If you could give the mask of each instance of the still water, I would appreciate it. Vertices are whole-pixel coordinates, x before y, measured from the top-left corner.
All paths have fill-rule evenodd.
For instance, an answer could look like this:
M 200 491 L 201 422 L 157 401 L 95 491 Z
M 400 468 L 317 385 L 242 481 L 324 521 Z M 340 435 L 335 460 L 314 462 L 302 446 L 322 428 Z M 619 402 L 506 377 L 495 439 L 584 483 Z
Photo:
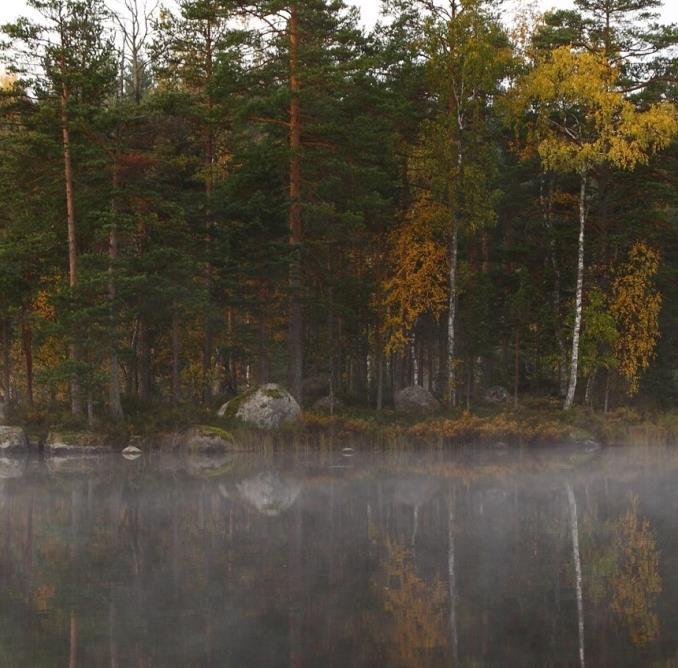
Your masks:
M 355 452 L 296 451 L 292 454 L 240 454 L 217 459 L 145 458 L 129 462 L 118 456 L 88 459 L 0 460 L 0 665 L 11 667 L 204 667 L 565 666 L 678 666 L 678 448 L 540 449 L 518 451 L 475 449 L 375 453 L 355 445 Z

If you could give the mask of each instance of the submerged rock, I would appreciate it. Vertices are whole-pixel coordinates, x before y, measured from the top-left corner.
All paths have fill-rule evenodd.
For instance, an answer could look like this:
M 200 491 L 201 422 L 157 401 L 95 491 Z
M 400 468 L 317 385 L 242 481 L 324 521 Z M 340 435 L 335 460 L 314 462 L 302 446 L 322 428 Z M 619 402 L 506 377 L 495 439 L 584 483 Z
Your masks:
M 440 404 L 430 392 L 421 386 L 410 386 L 399 391 L 394 395 L 394 400 L 396 411 L 410 415 L 426 415 L 434 413 L 440 409 Z
M 27 452 L 29 447 L 27 438 L 24 430 L 19 427 L 0 425 L 0 452 L 4 453 L 23 452 Z
M 264 429 L 276 429 L 286 423 L 290 423 L 298 420 L 301 414 L 301 408 L 292 395 L 280 385 L 274 384 L 266 384 L 256 389 L 239 396 L 233 399 L 221 407 L 218 414 L 223 417 L 235 417 L 248 424 Z

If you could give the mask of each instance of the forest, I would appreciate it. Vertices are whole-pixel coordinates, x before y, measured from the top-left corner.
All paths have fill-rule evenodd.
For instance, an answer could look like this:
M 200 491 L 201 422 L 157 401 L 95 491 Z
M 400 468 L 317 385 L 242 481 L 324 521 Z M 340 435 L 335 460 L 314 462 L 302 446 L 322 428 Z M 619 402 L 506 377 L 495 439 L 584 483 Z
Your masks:
M 249 387 L 278 381 L 302 403 L 306 388 L 321 379 L 344 405 L 381 410 L 391 407 L 395 390 L 414 385 L 426 387 L 449 408 L 474 409 L 491 387 L 504 386 L 516 406 L 527 396 L 549 398 L 564 410 L 586 405 L 600 412 L 625 405 L 669 409 L 678 402 L 678 201 L 677 26 L 661 24 L 659 0 L 573 0 L 572 9 L 539 12 L 526 5 L 510 16 L 491 0 L 385 0 L 378 25 L 365 30 L 356 9 L 339 0 L 180 0 L 166 7 L 141 0 L 27 0 L 33 17 L 2 26 L 0 120 L 0 384 L 5 403 L 16 410 L 68 416 L 73 422 L 122 421 L 157 410 L 211 410 Z

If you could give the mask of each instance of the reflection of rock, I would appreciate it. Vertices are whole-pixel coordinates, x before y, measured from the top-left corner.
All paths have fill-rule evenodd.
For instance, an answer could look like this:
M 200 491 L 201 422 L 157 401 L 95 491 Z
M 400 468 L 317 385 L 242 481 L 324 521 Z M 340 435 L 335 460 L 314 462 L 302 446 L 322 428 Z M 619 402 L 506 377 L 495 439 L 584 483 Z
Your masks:
M 58 455 L 91 455 L 107 453 L 111 451 L 109 447 L 103 443 L 101 436 L 90 432 L 50 432 L 45 443 L 45 452 L 49 454 Z
M 317 400 L 313 405 L 313 410 L 319 412 L 330 412 L 331 408 L 330 396 L 326 396 Z M 333 400 L 334 406 L 334 410 L 341 409 L 344 405 L 342 401 L 335 396 Z
M 240 497 L 252 505 L 261 513 L 268 516 L 276 516 L 288 509 L 294 502 L 300 493 L 301 487 L 297 481 L 281 479 L 276 472 L 266 472 L 241 482 L 236 485 Z
M 236 417 L 245 422 L 262 429 L 275 429 L 280 427 L 283 423 L 294 422 L 300 417 L 301 409 L 299 405 L 292 395 L 280 385 L 272 384 L 267 384 L 233 399 L 219 409 L 219 416 Z
M 122 455 L 125 459 L 132 460 L 137 459 L 142 456 L 143 452 L 142 450 L 135 446 L 130 445 L 122 450 Z
M 495 404 L 499 404 L 504 403 L 508 400 L 509 396 L 507 389 L 501 386 L 492 386 L 485 392 L 484 399 L 487 403 Z
M 71 450 L 65 456 L 55 455 L 45 459 L 46 465 L 49 472 L 54 475 L 85 475 L 102 474 L 105 469 L 106 457 L 94 454 L 84 454 L 80 456 L 76 456 Z
M 229 453 L 223 453 L 221 454 L 202 455 L 196 454 L 191 454 L 186 457 L 186 470 L 192 476 L 209 478 L 216 477 L 231 470 L 234 459 L 234 455 Z
M 181 432 L 173 432 L 162 435 L 159 440 L 159 444 L 162 450 L 183 451 L 189 453 L 200 454 L 223 453 L 234 449 L 233 439 L 230 433 L 216 427 L 206 426 L 195 426 Z
M 5 479 L 18 478 L 24 475 L 26 468 L 26 459 L 18 457 L 16 458 L 4 457 L 0 457 L 0 479 Z
M 6 453 L 11 452 L 26 452 L 28 449 L 28 443 L 26 435 L 23 429 L 19 427 L 8 426 L 0 425 L 0 452 Z
M 439 410 L 440 406 L 438 402 L 433 395 L 424 388 L 419 386 L 410 386 L 399 391 L 394 395 L 394 400 L 396 411 L 410 415 L 425 415 L 433 413 Z
M 434 478 L 423 476 L 407 477 L 396 480 L 394 486 L 394 502 L 415 507 L 422 506 L 432 499 L 439 490 L 440 482 Z

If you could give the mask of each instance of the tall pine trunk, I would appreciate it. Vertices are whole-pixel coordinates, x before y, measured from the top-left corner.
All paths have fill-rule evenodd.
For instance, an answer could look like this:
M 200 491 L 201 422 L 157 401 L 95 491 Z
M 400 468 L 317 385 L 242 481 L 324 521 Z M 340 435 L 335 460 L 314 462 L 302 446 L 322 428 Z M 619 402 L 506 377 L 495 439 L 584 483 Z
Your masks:
M 112 212 L 112 220 L 109 235 L 109 277 L 108 286 L 109 308 L 109 317 L 111 332 L 110 368 L 109 373 L 109 409 L 111 417 L 115 420 L 121 420 L 123 416 L 120 385 L 118 351 L 116 300 L 115 267 L 118 255 L 117 218 L 119 210 L 119 195 L 118 191 L 120 187 L 119 164 L 117 152 L 113 157 L 112 192 L 111 208 Z
M 579 208 L 579 220 L 580 224 L 578 246 L 578 258 L 575 315 L 570 366 L 570 375 L 568 389 L 564 405 L 564 410 L 570 410 L 574 403 L 577 382 L 579 349 L 582 315 L 583 293 L 585 225 L 586 221 L 586 196 L 587 174 L 582 172 L 581 177 Z
M 77 284 L 77 246 L 73 178 L 70 131 L 68 108 L 70 95 L 67 83 L 62 83 L 61 108 L 62 144 L 63 150 L 65 186 L 67 213 L 69 276 L 69 286 L 73 291 Z M 82 405 L 80 380 L 76 370 L 70 376 L 71 411 L 74 416 L 82 416 Z M 77 364 L 79 360 L 77 344 L 73 341 L 69 345 L 69 358 L 72 364 Z
M 289 215 L 289 235 L 290 255 L 289 288 L 288 375 L 289 391 L 301 402 L 303 366 L 303 317 L 301 301 L 302 263 L 301 169 L 301 122 L 299 64 L 298 56 L 299 42 L 298 8 L 296 3 L 291 3 L 288 28 L 290 53 L 289 58 L 290 113 L 289 130 L 290 168 L 289 187 L 290 194 Z
M 26 376 L 26 398 L 28 407 L 33 407 L 34 400 L 33 383 L 33 349 L 32 342 L 33 338 L 32 329 L 27 319 L 26 313 L 24 312 L 21 325 L 22 341 L 22 348 L 25 360 Z

